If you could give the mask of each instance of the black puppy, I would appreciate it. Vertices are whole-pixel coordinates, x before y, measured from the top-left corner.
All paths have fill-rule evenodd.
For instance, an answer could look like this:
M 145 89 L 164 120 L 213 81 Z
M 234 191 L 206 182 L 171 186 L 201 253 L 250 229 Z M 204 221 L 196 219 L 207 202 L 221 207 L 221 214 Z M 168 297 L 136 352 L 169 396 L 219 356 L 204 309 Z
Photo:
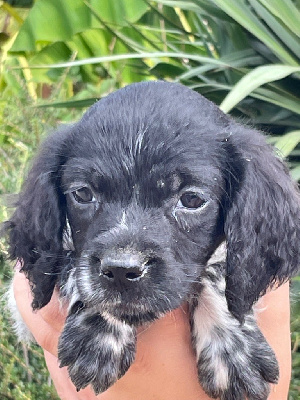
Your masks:
M 236 123 L 205 98 L 181 85 L 164 82 L 147 82 L 126 87 L 108 96 L 92 106 L 79 122 L 57 132 L 46 140 L 31 170 L 13 216 L 7 224 L 11 257 L 21 259 L 24 272 L 30 281 L 34 297 L 33 308 L 38 309 L 48 304 L 56 284 L 60 289 L 61 296 L 69 301 L 69 313 L 59 344 L 60 365 L 68 365 L 70 377 L 79 390 L 91 383 L 96 393 L 104 391 L 125 373 L 134 359 L 136 342 L 135 327 L 158 318 L 188 301 L 190 305 L 192 337 L 197 359 L 200 382 L 209 395 L 224 400 L 262 400 L 268 398 L 269 382 L 277 382 L 278 369 L 275 357 L 256 325 L 251 306 L 270 286 L 284 282 L 297 271 L 299 259 L 300 219 L 299 195 L 285 168 L 259 133 Z M 211 257 L 220 244 L 226 241 L 226 255 L 222 261 Z

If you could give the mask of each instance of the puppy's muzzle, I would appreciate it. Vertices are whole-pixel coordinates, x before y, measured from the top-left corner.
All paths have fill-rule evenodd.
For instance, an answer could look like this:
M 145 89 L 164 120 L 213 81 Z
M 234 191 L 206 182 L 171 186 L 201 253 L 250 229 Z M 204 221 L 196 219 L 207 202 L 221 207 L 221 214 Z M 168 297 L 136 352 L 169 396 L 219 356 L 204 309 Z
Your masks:
M 110 284 L 119 287 L 123 287 L 129 284 L 134 284 L 132 283 L 138 282 L 146 276 L 149 267 L 154 260 L 148 258 L 144 259 L 141 254 L 123 253 L 122 254 L 113 256 L 107 256 L 103 258 L 100 262 L 100 271 L 99 275 L 104 279 Z

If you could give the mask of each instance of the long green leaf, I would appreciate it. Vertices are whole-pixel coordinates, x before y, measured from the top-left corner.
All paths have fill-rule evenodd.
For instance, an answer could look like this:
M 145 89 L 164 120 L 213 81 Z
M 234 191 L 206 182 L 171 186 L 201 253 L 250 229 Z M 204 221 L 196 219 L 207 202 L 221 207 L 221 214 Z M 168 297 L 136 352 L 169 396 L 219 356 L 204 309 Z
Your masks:
M 255 117 L 255 121 L 259 124 L 268 124 L 273 122 L 277 125 L 283 125 L 296 127 L 300 127 L 299 117 L 296 116 L 300 114 L 299 101 L 300 100 L 291 96 L 280 94 L 272 90 L 260 87 L 253 92 L 249 94 L 249 97 L 261 100 L 267 103 L 273 104 L 280 107 L 284 110 L 290 111 L 296 114 L 293 118 L 289 117 L 279 121 L 273 115 L 267 120 L 263 120 L 262 117 Z M 233 87 L 216 82 L 215 80 L 207 79 L 206 83 L 200 83 L 188 85 L 191 89 L 195 89 L 200 88 L 200 92 L 203 93 L 205 92 L 201 88 L 207 88 L 206 92 L 210 93 L 214 91 L 230 91 Z
M 288 26 L 285 25 L 274 16 L 268 9 L 264 7 L 260 4 L 260 0 L 249 0 L 252 6 L 269 27 L 277 36 L 283 43 L 287 48 L 291 49 L 296 57 L 300 57 L 300 42 L 299 38 L 295 35 L 293 31 L 290 30 Z M 299 20 L 299 26 L 300 24 L 300 18 Z
M 54 102 L 41 104 L 35 107 L 38 108 L 47 108 L 51 107 L 58 108 L 81 108 L 88 107 L 92 105 L 97 101 L 100 99 L 98 98 L 86 98 L 88 99 L 72 100 L 65 101 L 59 102 Z
M 285 65 L 269 65 L 265 66 L 261 66 L 256 68 L 243 77 L 239 81 L 233 88 L 223 101 L 220 107 L 224 112 L 228 112 L 234 107 L 243 99 L 247 96 L 257 88 L 267 83 L 282 79 L 291 74 L 296 72 L 300 72 L 300 67 L 297 67 Z
M 293 151 L 300 141 L 300 130 L 296 130 L 288 133 L 281 137 L 275 144 L 275 145 L 284 157 L 286 157 Z
M 282 45 L 276 38 L 264 25 L 255 15 L 243 0 L 213 0 L 217 5 L 241 25 L 250 32 L 267 46 L 283 61 L 291 65 L 297 65 L 296 60 L 286 51 Z
M 262 63 L 262 57 L 256 55 L 253 49 L 244 49 L 246 50 L 239 51 L 226 55 L 218 60 L 225 62 L 224 68 L 228 68 L 227 63 L 232 68 L 242 67 L 249 66 L 247 65 L 254 62 L 255 60 L 257 64 Z M 216 66 L 212 64 L 203 65 L 191 68 L 186 72 L 185 72 L 176 79 L 179 80 L 184 80 L 189 79 L 204 73 L 212 70 L 216 68 Z
M 9 4 L 6 2 L 2 2 L 0 8 L 1 9 L 5 11 L 6 13 L 17 21 L 17 23 L 21 25 L 24 21 L 21 15 L 16 11 L 14 7 L 13 7 Z
M 291 30 L 298 36 L 300 37 L 300 12 L 294 3 L 290 0 L 259 0 L 266 8 L 287 26 Z
M 296 115 L 300 115 L 299 99 L 295 97 L 288 93 L 284 92 L 275 91 L 275 87 L 271 89 L 260 87 L 253 92 L 249 94 L 249 98 L 250 97 L 264 101 L 266 103 L 270 103 L 282 108 L 284 110 L 288 110 L 296 114 L 292 121 L 289 117 L 289 123 L 286 122 L 281 124 L 275 119 L 276 125 L 283 125 L 299 127 L 299 119 Z M 203 93 L 202 88 L 208 88 L 207 92 L 220 91 L 229 91 L 233 88 L 229 85 L 222 84 L 216 81 L 211 79 L 207 79 L 205 83 L 200 83 L 188 85 L 191 89 L 201 88 L 201 93 Z M 271 122 L 272 124 L 273 119 L 271 117 L 268 122 L 263 120 L 263 123 Z M 255 117 L 256 121 L 258 118 L 258 124 L 262 123 L 261 122 L 260 118 Z
M 297 98 L 293 98 L 293 96 L 287 96 L 289 95 L 284 96 L 272 90 L 267 89 L 262 87 L 261 87 L 259 88 L 258 88 L 253 92 L 249 94 L 249 96 L 263 101 L 269 103 L 276 105 L 284 109 L 290 110 L 291 111 L 298 115 L 300 115 L 299 99 Z
M 217 66 L 225 67 L 225 66 L 229 67 L 231 66 L 219 60 L 213 58 L 202 56 L 195 54 L 189 54 L 181 52 L 142 52 L 137 54 L 135 53 L 121 54 L 106 56 L 89 58 L 81 60 L 67 62 L 48 65 L 32 65 L 28 68 L 64 68 L 69 67 L 80 66 L 88 64 L 99 64 L 105 62 L 110 62 L 123 60 L 136 59 L 148 59 L 173 58 L 187 60 L 191 60 L 196 61 L 200 63 L 209 63 L 213 64 Z
M 215 5 L 214 5 L 212 1 L 202 0 L 194 0 L 197 4 L 201 8 L 202 14 L 207 15 L 205 16 L 215 17 L 219 20 L 228 22 L 232 20 L 230 16 L 219 7 Z

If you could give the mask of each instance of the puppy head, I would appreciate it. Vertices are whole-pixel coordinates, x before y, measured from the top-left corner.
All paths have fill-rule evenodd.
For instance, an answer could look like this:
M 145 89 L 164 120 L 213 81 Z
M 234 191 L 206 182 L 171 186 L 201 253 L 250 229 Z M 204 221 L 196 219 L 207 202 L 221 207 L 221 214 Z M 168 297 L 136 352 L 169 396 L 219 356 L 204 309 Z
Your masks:
M 33 284 L 34 307 L 41 307 L 49 301 L 57 276 L 63 269 L 66 262 L 62 246 L 63 231 L 68 219 L 71 229 L 74 248 L 72 256 L 72 273 L 82 301 L 87 304 L 95 305 L 120 317 L 150 319 L 181 304 L 191 292 L 210 256 L 222 240 L 227 240 L 227 285 L 226 294 L 230 310 L 240 319 L 258 297 L 274 282 L 282 282 L 296 271 L 299 261 L 299 197 L 283 165 L 275 156 L 258 133 L 236 124 L 213 104 L 196 93 L 180 85 L 163 82 L 149 82 L 129 86 L 114 93 L 95 104 L 78 123 L 48 139 L 33 167 L 15 213 L 9 223 L 11 255 L 23 259 L 24 270 Z

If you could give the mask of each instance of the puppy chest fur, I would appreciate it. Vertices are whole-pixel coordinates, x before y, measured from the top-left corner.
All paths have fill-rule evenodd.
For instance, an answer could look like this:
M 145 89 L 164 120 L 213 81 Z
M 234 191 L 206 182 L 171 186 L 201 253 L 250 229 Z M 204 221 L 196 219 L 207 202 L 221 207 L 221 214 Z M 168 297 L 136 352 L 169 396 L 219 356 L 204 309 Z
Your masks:
M 258 132 L 237 124 L 206 99 L 181 85 L 164 82 L 149 82 L 129 86 L 106 97 L 90 108 L 80 121 L 54 134 L 47 139 L 37 157 L 20 196 L 15 213 L 7 223 L 11 257 L 22 259 L 24 272 L 30 280 L 34 297 L 33 308 L 40 308 L 47 304 L 56 285 L 69 304 L 69 313 L 59 345 L 59 357 L 62 365 L 67 365 L 71 378 L 78 389 L 91 384 L 96 393 L 103 392 L 125 373 L 134 360 L 137 325 L 152 321 L 188 301 L 190 305 L 192 341 L 195 349 L 200 382 L 210 396 L 224 400 L 239 399 L 267 399 L 270 382 L 277 382 L 278 369 L 275 357 L 256 325 L 251 306 L 273 283 L 281 283 L 297 272 L 299 261 L 299 195 L 284 166 Z M 227 246 L 221 261 L 211 257 L 223 241 Z

